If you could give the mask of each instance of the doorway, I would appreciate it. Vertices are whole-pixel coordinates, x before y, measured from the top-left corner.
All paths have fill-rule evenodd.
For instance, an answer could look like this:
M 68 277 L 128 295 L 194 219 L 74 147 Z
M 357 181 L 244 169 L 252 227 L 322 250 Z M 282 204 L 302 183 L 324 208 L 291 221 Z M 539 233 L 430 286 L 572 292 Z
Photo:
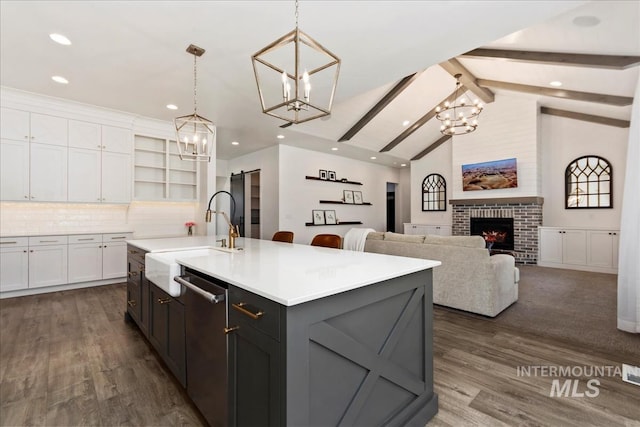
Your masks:
M 387 231 L 391 232 L 395 232 L 396 228 L 395 224 L 396 222 L 396 192 L 398 184 L 394 183 L 387 182 L 387 186 L 386 209 L 387 213 L 386 218 L 387 225 L 386 226 Z
M 260 169 L 247 172 L 241 171 L 240 173 L 231 175 L 230 184 L 230 191 L 236 202 L 236 208 L 232 220 L 233 225 L 238 225 L 240 237 L 256 238 L 260 238 Z

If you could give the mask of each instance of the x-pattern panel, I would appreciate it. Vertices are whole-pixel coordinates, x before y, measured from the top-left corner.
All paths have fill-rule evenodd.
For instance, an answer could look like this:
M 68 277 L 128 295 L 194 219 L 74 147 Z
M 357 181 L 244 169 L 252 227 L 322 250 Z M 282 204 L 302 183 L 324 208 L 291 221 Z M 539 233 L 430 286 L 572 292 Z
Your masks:
M 312 325 L 310 329 L 310 340 L 361 366 L 369 371 L 353 398 L 341 420 L 340 425 L 353 425 L 377 382 L 382 377 L 417 396 L 423 394 L 426 386 L 423 378 L 419 378 L 414 374 L 399 366 L 389 359 L 417 309 L 421 310 L 423 306 L 424 288 L 413 289 L 413 294 L 395 321 L 379 352 L 377 353 L 328 323 L 322 322 Z

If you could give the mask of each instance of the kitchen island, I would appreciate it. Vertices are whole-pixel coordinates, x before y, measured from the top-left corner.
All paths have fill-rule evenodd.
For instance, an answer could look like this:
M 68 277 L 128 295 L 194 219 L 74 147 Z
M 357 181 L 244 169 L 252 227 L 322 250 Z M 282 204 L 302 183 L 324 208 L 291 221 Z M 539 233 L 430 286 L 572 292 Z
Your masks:
M 222 419 L 207 418 L 212 425 L 424 425 L 437 411 L 437 396 L 433 391 L 432 340 L 432 269 L 440 262 L 252 239 L 238 239 L 237 244 L 242 250 L 232 252 L 215 249 L 215 238 L 192 237 L 188 238 L 135 240 L 129 241 L 131 257 L 138 257 L 145 252 L 188 251 L 182 256 L 177 252 L 174 257 L 186 273 L 200 277 L 228 289 L 226 304 L 229 309 L 226 327 L 206 332 L 213 334 L 227 334 L 228 358 L 227 412 Z M 159 329 L 172 330 L 179 337 L 185 321 Z M 145 315 L 139 310 L 133 318 L 143 330 Z M 148 307 L 156 302 L 148 295 L 135 294 L 143 307 L 145 298 L 149 298 Z M 188 374 L 181 382 L 189 389 Z M 178 304 L 185 295 L 172 297 Z M 146 322 L 149 334 L 154 320 Z M 174 348 L 171 354 L 180 356 L 180 349 Z M 188 304 L 179 310 L 189 311 Z M 188 362 L 183 371 L 190 371 Z M 191 292 L 185 287 L 183 294 Z M 132 305 L 128 294 L 128 307 Z

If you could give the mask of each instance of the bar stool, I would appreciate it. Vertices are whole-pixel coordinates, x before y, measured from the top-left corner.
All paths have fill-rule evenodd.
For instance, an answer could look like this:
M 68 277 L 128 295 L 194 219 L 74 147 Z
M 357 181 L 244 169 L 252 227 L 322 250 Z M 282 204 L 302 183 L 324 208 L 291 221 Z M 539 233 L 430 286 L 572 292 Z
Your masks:
M 341 249 L 342 241 L 341 236 L 333 234 L 318 234 L 312 239 L 311 246 L 318 246 L 332 248 Z
M 294 235 L 294 233 L 289 231 L 278 231 L 272 236 L 272 241 L 284 242 L 289 243 L 293 243 Z

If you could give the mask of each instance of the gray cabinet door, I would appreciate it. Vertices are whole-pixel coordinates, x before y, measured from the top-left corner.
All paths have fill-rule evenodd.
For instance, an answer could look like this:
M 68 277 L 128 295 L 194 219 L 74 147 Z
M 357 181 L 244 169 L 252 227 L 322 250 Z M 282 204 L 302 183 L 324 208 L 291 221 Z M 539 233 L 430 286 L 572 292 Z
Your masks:
M 158 287 L 154 286 L 150 286 L 150 305 L 149 340 L 164 360 L 165 356 L 167 343 L 168 321 L 168 301 L 170 297 Z
M 284 424 L 280 407 L 281 399 L 281 352 L 279 343 L 265 334 L 251 327 L 239 316 L 230 311 L 229 316 L 229 324 L 240 326 L 237 330 L 229 334 L 229 387 L 230 391 L 229 412 L 229 425 L 240 426 L 278 426 Z
M 136 324 L 140 324 L 141 312 L 140 271 L 140 264 L 135 260 L 129 260 L 128 265 L 127 292 L 127 312 L 134 320 Z
M 165 360 L 168 366 L 184 388 L 186 385 L 186 367 L 185 348 L 186 344 L 185 339 L 185 310 L 183 304 L 174 299 L 167 307 L 168 318 L 166 355 Z

